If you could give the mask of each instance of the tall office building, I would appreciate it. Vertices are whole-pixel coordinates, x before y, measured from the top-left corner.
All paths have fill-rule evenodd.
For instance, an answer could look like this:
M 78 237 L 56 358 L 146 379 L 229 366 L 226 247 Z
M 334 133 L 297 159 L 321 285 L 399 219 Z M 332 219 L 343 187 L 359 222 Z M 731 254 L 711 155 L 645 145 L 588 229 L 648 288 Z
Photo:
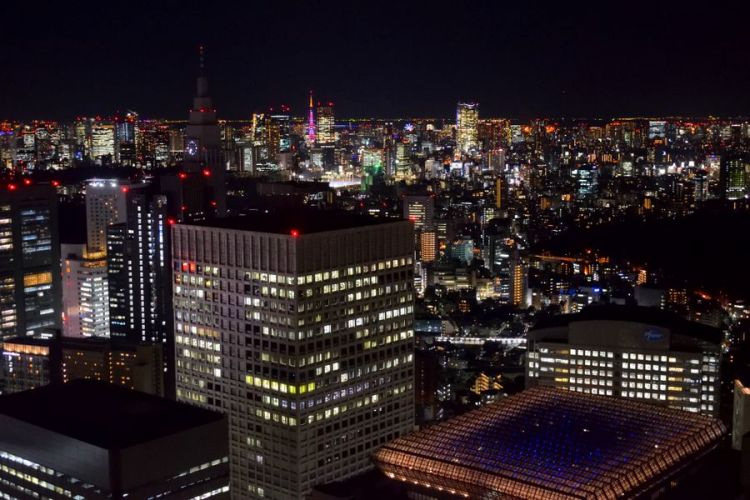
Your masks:
M 457 155 L 474 153 L 479 149 L 478 132 L 478 126 L 479 104 L 475 103 L 458 103 L 456 114 L 456 133 Z
M 380 446 L 412 429 L 414 419 L 413 372 L 413 236 L 410 222 L 362 217 L 349 212 L 281 211 L 216 220 L 212 225 L 178 224 L 173 227 L 174 292 L 177 387 L 178 399 L 230 414 L 232 487 L 238 497 L 285 499 L 304 497 L 315 484 L 347 478 L 371 467 L 370 454 Z
M 129 188 L 129 181 L 92 179 L 87 183 L 85 196 L 86 208 L 87 248 L 90 253 L 107 253 L 106 241 L 107 227 L 113 224 L 124 222 L 126 218 L 126 195 Z
M 0 188 L 0 339 L 15 336 L 35 335 L 47 329 L 59 329 L 61 325 L 60 251 L 59 246 L 57 201 L 55 189 L 51 186 L 40 185 L 10 184 Z
M 84 244 L 61 244 L 62 264 L 63 335 L 70 337 L 109 337 L 110 331 L 109 300 L 107 266 L 107 261 L 103 252 L 89 253 Z
M 314 112 L 314 108 L 313 93 L 311 89 L 309 93 L 308 117 L 308 121 L 305 135 L 308 146 L 314 145 L 316 141 L 316 130 Z
M 742 155 L 730 155 L 722 157 L 720 165 L 719 185 L 722 198 L 729 200 L 743 199 L 749 191 L 748 186 L 750 179 L 750 162 Z
M 403 217 L 408 220 L 412 221 L 416 230 L 433 229 L 434 209 L 434 196 L 430 194 L 408 194 L 403 197 Z
M 226 168 L 216 110 L 208 93 L 208 81 L 205 74 L 204 51 L 202 46 L 200 52 L 200 60 L 199 75 L 197 79 L 197 90 L 189 116 L 189 120 L 185 132 L 185 144 L 183 166 L 186 172 L 203 175 L 202 182 L 208 188 L 214 215 L 223 216 L 226 209 L 226 183 L 225 174 Z M 195 209 L 186 203 L 186 212 Z
M 80 380 L 66 384 L 56 384 L 3 397 L 0 401 L 0 497 L 7 499 L 24 498 L 56 498 L 101 499 L 124 498 L 229 499 L 227 433 L 227 419 L 219 414 L 154 396 L 99 382 Z
M 126 197 L 127 217 L 123 223 L 109 226 L 107 236 L 107 252 L 109 291 L 110 331 L 113 338 L 141 341 L 166 342 L 172 332 L 170 251 L 168 226 L 169 222 L 167 197 L 159 193 L 156 185 L 142 184 L 130 187 Z
M 136 124 L 138 116 L 135 112 L 129 111 L 123 116 L 118 117 L 115 124 L 115 162 L 125 166 L 132 166 L 136 164 Z
M 335 123 L 334 116 L 334 106 L 333 102 L 323 103 L 319 102 L 317 108 L 317 115 L 316 138 L 318 146 L 333 146 L 335 143 L 335 132 L 334 127 Z
M 720 330 L 701 324 L 687 321 L 671 313 L 654 308 L 615 306 L 591 306 L 580 313 L 558 316 L 537 324 L 528 334 L 527 386 L 548 385 L 579 392 L 626 398 L 708 415 L 718 415 L 720 382 L 719 369 L 722 334 Z
M 528 269 L 525 263 L 519 255 L 518 249 L 514 249 L 510 261 L 510 299 L 512 304 L 517 307 L 528 307 L 527 295 L 528 289 Z
M 96 119 L 91 125 L 91 158 L 102 163 L 112 163 L 115 158 L 116 134 L 115 125 L 112 123 Z

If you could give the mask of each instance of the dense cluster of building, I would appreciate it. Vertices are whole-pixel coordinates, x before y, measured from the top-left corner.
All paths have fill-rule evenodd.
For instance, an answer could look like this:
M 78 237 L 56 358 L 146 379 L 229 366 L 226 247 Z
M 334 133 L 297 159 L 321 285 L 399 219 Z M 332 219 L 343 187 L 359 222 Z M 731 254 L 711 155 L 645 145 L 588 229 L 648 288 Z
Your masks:
M 294 116 L 287 106 L 254 115 L 247 122 L 220 122 L 202 71 L 187 122 L 146 120 L 131 112 L 111 118 L 79 118 L 72 123 L 0 123 L 0 304 L 1 378 L 0 496 L 203 498 L 297 498 L 324 493 L 318 486 L 361 477 L 377 465 L 391 478 L 412 483 L 419 495 L 618 498 L 642 493 L 661 494 L 680 481 L 683 472 L 724 446 L 727 375 L 721 361 L 734 356 L 750 312 L 739 298 L 716 296 L 669 280 L 644 264 L 618 260 L 592 249 L 559 255 L 538 250 L 540 242 L 570 230 L 631 218 L 686 216 L 713 202 L 744 211 L 750 190 L 749 122 L 723 119 L 514 120 L 481 118 L 478 103 L 458 103 L 455 119 L 337 120 L 333 102 L 310 99 L 305 116 Z M 746 427 L 747 390 L 737 381 L 735 431 Z

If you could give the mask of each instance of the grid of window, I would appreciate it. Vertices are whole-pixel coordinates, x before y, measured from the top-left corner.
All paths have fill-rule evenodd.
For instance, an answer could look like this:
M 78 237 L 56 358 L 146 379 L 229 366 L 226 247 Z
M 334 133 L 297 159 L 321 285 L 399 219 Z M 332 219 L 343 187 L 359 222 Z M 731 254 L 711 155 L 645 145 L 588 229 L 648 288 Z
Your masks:
M 497 403 L 488 405 L 446 422 L 398 439 L 382 448 L 374 455 L 375 462 L 389 477 L 464 496 L 493 497 L 499 494 L 523 498 L 618 498 L 633 494 L 694 457 L 714 447 L 726 430 L 721 422 L 712 418 L 621 399 L 584 395 L 548 387 L 535 387 Z

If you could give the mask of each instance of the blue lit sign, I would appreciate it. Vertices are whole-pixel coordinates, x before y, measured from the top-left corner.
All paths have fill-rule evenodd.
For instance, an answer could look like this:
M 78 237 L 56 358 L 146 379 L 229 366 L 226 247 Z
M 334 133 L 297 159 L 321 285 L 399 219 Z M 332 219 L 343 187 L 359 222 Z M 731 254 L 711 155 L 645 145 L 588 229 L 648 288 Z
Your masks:
M 664 333 L 657 330 L 650 329 L 643 332 L 643 336 L 645 341 L 650 342 L 656 342 L 662 340 L 664 337 Z

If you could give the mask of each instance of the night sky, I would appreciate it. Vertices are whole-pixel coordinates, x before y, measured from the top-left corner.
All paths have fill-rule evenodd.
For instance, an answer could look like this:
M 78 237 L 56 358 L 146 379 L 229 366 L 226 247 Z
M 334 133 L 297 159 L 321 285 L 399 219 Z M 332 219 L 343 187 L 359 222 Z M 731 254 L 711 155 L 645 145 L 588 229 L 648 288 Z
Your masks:
M 43 118 L 68 120 L 78 115 L 109 115 L 118 110 L 133 109 L 145 117 L 186 118 L 197 70 L 197 46 L 205 43 L 211 92 L 221 118 L 241 118 L 284 102 L 297 114 L 303 115 L 308 88 L 337 105 L 337 117 L 451 117 L 457 100 L 479 100 L 482 115 L 524 118 L 540 116 L 609 117 L 627 115 L 750 115 L 750 2 L 702 2 L 699 10 L 684 2 L 529 2 L 525 1 L 377 2 L 264 1 L 146 2 L 116 1 L 3 2 L 0 12 L 3 45 L 0 49 L 0 118 L 22 119 Z

